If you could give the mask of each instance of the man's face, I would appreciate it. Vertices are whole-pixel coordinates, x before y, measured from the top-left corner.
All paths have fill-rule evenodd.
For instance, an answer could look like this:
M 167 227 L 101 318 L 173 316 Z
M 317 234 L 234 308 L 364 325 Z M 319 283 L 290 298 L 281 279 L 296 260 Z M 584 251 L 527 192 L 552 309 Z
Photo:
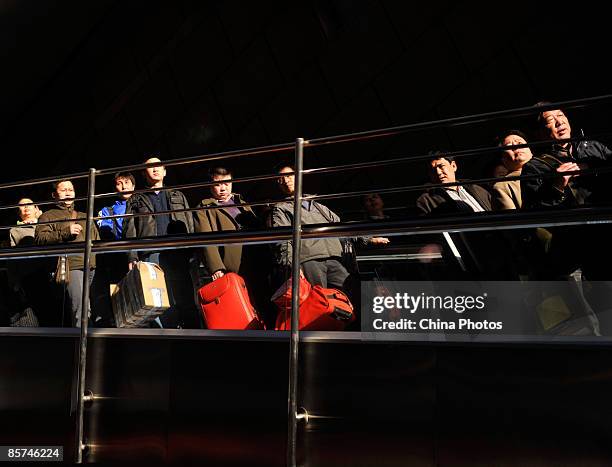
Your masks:
M 431 170 L 430 175 L 432 182 L 437 183 L 452 183 L 456 181 L 455 175 L 457 168 L 455 161 L 449 161 L 445 158 L 435 159 L 436 160 L 431 161 Z
M 74 202 L 74 200 L 69 198 L 75 198 L 75 191 L 72 182 L 68 181 L 64 181 L 59 183 L 57 187 L 55 192 L 53 193 L 53 197 L 61 202 L 63 205 L 68 206 L 72 205 Z
M 145 168 L 145 175 L 149 184 L 154 185 L 159 183 L 163 183 L 163 180 L 166 174 L 166 168 L 161 164 L 161 160 L 157 158 L 151 158 L 144 162 L 148 164 L 157 162 L 161 165 Z
M 278 182 L 283 193 L 287 195 L 293 195 L 294 191 L 294 186 L 295 176 L 293 175 L 286 175 L 279 178 Z M 283 167 L 279 172 L 279 174 L 283 174 L 292 173 L 293 171 L 292 167 Z
M 533 157 L 532 153 L 529 147 L 524 147 L 526 148 L 508 149 L 504 150 L 502 157 L 502 161 L 505 167 L 510 171 L 518 170 Z M 518 135 L 509 135 L 504 138 L 501 146 L 509 146 L 526 144 L 526 140 Z
M 115 180 L 115 185 L 116 191 L 121 193 L 124 192 L 130 192 L 134 190 L 134 184 L 130 178 L 120 177 Z M 125 200 L 129 199 L 133 193 L 126 193 L 119 195 Z
M 376 213 L 383 209 L 384 205 L 382 199 L 379 194 L 370 194 L 365 196 L 363 202 L 364 207 L 368 213 Z
M 217 181 L 222 182 L 211 186 L 211 192 L 214 198 L 219 201 L 225 202 L 229 200 L 231 196 L 232 192 L 232 184 L 230 175 L 213 175 L 213 181 Z
M 557 110 L 546 111 L 542 113 L 542 120 L 545 128 L 550 138 L 556 140 L 571 138 L 571 128 L 568 120 L 563 111 L 557 109 Z
M 18 201 L 19 207 L 19 217 L 21 221 L 26 223 L 34 221 L 36 218 L 37 209 L 35 205 L 27 203 L 34 203 L 30 198 L 24 198 Z

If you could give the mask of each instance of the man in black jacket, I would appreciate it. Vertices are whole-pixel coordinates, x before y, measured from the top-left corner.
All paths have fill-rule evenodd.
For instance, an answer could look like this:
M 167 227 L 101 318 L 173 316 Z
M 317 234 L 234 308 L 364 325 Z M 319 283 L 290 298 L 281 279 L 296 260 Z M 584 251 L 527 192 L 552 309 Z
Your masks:
M 542 111 L 538 116 L 543 138 L 559 141 L 550 147 L 549 154 L 541 154 L 534 157 L 523 167 L 522 176 L 548 175 L 548 177 L 534 178 L 520 181 L 524 208 L 539 209 L 553 209 L 578 207 L 584 205 L 601 205 L 610 203 L 609 187 L 609 177 L 605 175 L 583 175 L 574 173 L 566 175 L 566 173 L 609 166 L 612 161 L 612 151 L 600 142 L 588 140 L 574 142 L 566 141 L 572 137 L 572 131 L 568 118 L 561 109 Z M 551 228 L 552 237 L 546 247 L 549 254 L 551 278 L 564 277 L 580 267 L 584 276 L 591 280 L 605 280 L 610 278 L 608 271 L 611 258 L 610 250 L 608 246 L 610 229 L 607 225 L 595 226 L 571 226 Z M 555 174 L 559 176 L 549 177 Z
M 548 139 L 556 141 L 545 153 L 536 155 L 523 168 L 521 175 L 534 178 L 521 180 L 521 191 L 524 209 L 551 209 L 576 208 L 585 205 L 610 205 L 609 174 L 590 175 L 577 173 L 582 170 L 591 170 L 609 166 L 612 162 L 612 151 L 602 143 L 592 140 L 568 141 L 572 136 L 572 127 L 564 111 L 559 108 L 540 112 L 537 119 L 542 139 Z M 612 260 L 612 252 L 609 246 L 609 239 L 612 234 L 609 224 L 549 227 L 551 235 L 545 245 L 547 256 L 545 279 L 563 279 L 579 269 L 583 278 L 592 282 L 585 289 L 585 295 L 591 306 L 597 313 L 601 332 L 605 335 L 612 335 L 612 318 L 610 298 L 612 291 L 606 281 L 610 279 L 609 265 Z M 542 102 L 535 105 L 540 106 L 548 104 Z
M 171 234 L 190 233 L 195 232 L 192 212 L 178 211 L 190 208 L 183 193 L 177 190 L 163 189 L 166 170 L 159 158 L 150 158 L 144 162 L 148 164 L 159 163 L 158 165 L 148 167 L 143 171 L 147 188 L 157 190 L 145 193 L 135 193 L 129 198 L 126 208 L 126 214 L 151 214 L 144 216 L 127 217 L 124 223 L 124 238 L 137 238 L 163 236 Z M 190 255 L 182 250 L 169 250 L 164 252 L 152 251 L 129 252 L 129 264 L 130 270 L 138 260 L 158 263 L 164 271 L 172 306 L 161 318 L 162 327 L 200 327 L 194 306 L 192 284 L 189 274 L 189 265 Z M 172 210 L 171 213 L 155 214 Z
M 574 142 L 566 141 L 572 137 L 572 131 L 568 118 L 561 109 L 543 111 L 538 116 L 543 138 L 557 141 L 545 155 L 540 155 L 531 159 L 523 168 L 522 175 L 527 176 L 551 174 L 556 173 L 560 175 L 555 178 L 537 178 L 521 181 L 521 191 L 525 208 L 570 207 L 586 204 L 604 204 L 610 201 L 608 183 L 609 178 L 605 176 L 583 175 L 562 175 L 568 172 L 573 172 L 584 169 L 595 169 L 609 165 L 612 158 L 612 151 L 599 141 L 585 140 Z
M 453 157 L 439 151 L 432 151 L 428 162 L 429 176 L 432 183 L 446 185 L 430 188 L 417 199 L 416 206 L 421 215 L 439 215 L 465 213 L 467 215 L 484 212 L 491 211 L 491 195 L 488 190 L 477 184 L 470 184 L 458 186 L 452 184 L 457 182 L 456 173 L 458 169 L 457 164 Z M 455 256 L 464 273 L 452 272 L 453 275 L 459 274 L 462 278 L 466 272 L 468 278 L 484 278 L 500 280 L 514 279 L 517 275 L 514 266 L 507 256 L 507 249 L 502 238 L 494 232 L 472 232 L 455 234 L 444 233 L 444 240 L 440 243 L 445 246 L 445 256 L 449 258 Z

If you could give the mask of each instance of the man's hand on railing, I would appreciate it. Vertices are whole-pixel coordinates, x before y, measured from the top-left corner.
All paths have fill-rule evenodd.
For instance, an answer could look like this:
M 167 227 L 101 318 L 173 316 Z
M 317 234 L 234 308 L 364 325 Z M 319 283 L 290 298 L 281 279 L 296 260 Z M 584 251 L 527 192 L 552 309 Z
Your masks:
M 560 165 L 556 170 L 559 173 L 577 171 L 581 170 L 577 163 L 571 162 L 567 162 Z M 567 186 L 571 178 L 576 175 L 565 175 L 557 179 L 555 183 L 556 187 L 562 190 Z
M 372 245 L 384 245 L 390 243 L 390 241 L 388 238 L 382 237 L 373 237 L 369 239 L 369 244 Z

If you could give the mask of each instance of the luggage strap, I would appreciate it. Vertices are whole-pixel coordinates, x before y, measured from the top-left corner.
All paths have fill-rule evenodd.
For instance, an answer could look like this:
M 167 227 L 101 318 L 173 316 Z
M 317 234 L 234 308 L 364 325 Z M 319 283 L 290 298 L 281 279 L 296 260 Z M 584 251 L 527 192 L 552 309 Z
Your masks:
M 337 307 L 336 306 L 334 310 L 330 315 L 331 317 L 339 321 L 349 321 L 353 315 L 352 313 Z

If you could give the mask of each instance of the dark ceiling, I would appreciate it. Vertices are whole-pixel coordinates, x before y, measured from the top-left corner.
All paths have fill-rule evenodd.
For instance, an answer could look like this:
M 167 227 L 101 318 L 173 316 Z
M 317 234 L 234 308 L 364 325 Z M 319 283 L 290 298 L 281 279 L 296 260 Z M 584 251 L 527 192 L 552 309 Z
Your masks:
M 146 155 L 154 151 L 169 159 L 224 150 L 291 141 L 298 136 L 313 137 L 530 105 L 541 99 L 560 100 L 608 94 L 611 87 L 607 69 L 608 17 L 584 1 L 567 11 L 555 4 L 530 2 L 482 3 L 321 0 L 311 2 L 167 1 L 62 0 L 55 1 L 0 1 L 3 104 L 0 111 L 1 150 L 6 164 L 0 180 L 11 181 L 142 162 Z M 520 120 L 420 133 L 379 143 L 336 146 L 307 154 L 306 166 L 325 165 L 386 156 L 425 152 L 433 147 L 460 149 L 489 145 L 496 131 L 509 125 L 528 125 Z M 419 182 L 423 175 L 412 169 L 328 177 L 312 183 L 320 191 L 385 185 L 376 177 L 389 176 L 389 183 Z M 234 163 L 239 174 L 269 173 L 273 157 Z M 172 170 L 171 183 L 202 180 L 203 167 Z M 13 201 L 17 193 L 1 193 L 3 203 Z M 110 182 L 101 181 L 102 190 L 111 190 Z M 196 191 L 188 195 L 193 202 L 202 194 Z

